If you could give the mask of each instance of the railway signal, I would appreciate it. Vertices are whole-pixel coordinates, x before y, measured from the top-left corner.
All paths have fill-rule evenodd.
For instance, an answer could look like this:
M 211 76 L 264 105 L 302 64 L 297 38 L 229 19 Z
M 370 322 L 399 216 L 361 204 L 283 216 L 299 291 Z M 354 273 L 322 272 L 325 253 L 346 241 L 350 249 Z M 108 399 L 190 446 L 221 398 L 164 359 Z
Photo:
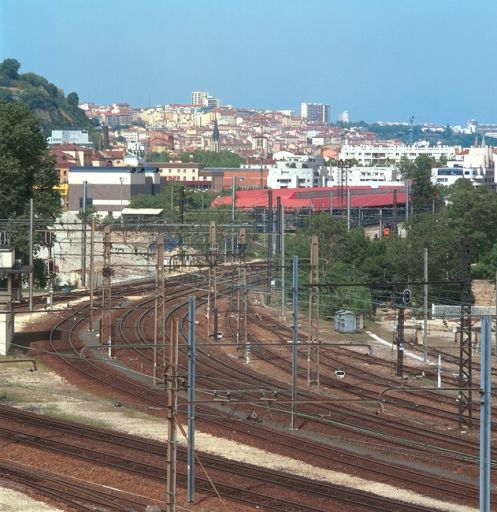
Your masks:
M 46 262 L 46 267 L 47 273 L 49 276 L 53 276 L 55 273 L 55 264 L 53 259 L 51 258 L 49 258 Z
M 407 288 L 402 293 L 402 302 L 406 305 L 408 305 L 411 301 L 411 290 Z

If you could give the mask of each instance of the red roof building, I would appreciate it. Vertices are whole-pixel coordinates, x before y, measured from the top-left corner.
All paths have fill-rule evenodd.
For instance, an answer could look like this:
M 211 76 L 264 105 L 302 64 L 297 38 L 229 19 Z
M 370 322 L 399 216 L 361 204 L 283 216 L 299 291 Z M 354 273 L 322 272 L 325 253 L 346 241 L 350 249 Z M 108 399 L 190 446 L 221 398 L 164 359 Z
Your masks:
M 315 188 L 273 189 L 272 194 L 273 207 L 277 206 L 277 198 L 280 197 L 282 206 L 287 210 L 308 209 L 315 211 L 328 211 L 332 208 L 347 208 L 346 190 L 341 191 L 339 187 L 321 187 Z M 396 190 L 396 205 L 405 205 L 406 197 L 404 185 L 400 183 L 398 187 L 380 187 L 376 188 L 365 186 L 349 186 L 351 197 L 351 208 L 385 208 L 392 207 L 395 202 L 394 198 Z M 257 189 L 255 190 L 236 190 L 236 207 L 242 209 L 264 208 L 268 206 L 269 189 Z M 212 206 L 231 205 L 232 200 L 231 196 L 219 196 L 213 201 Z

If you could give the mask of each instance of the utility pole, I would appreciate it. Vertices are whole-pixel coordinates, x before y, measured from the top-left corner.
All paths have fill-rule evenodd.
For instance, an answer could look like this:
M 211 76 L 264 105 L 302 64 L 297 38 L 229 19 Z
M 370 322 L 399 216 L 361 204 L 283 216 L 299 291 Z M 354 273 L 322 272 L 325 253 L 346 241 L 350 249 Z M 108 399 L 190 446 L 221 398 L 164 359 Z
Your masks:
M 320 336 L 319 313 L 320 300 L 318 282 L 319 284 L 319 252 L 318 254 L 319 242 L 318 238 L 315 234 L 310 241 L 310 277 L 309 281 L 311 286 L 309 290 L 309 294 L 308 331 L 309 329 L 308 342 L 307 379 L 307 383 L 308 387 L 315 385 L 319 387 L 320 381 L 320 358 L 319 341 Z
M 240 228 L 239 237 L 239 244 L 240 264 L 238 270 L 239 274 L 238 293 L 242 292 L 242 297 L 243 309 L 240 310 L 240 303 L 238 300 L 237 325 L 237 344 L 239 340 L 239 335 L 240 323 L 243 327 L 243 337 L 245 352 L 245 363 L 248 364 L 250 363 L 251 348 L 248 342 L 247 333 L 247 279 L 245 263 L 246 247 L 246 232 L 245 228 Z
M 397 315 L 396 340 L 397 355 L 396 370 L 396 376 L 401 377 L 403 376 L 404 364 L 403 366 L 404 346 L 404 317 L 405 307 L 402 305 L 397 305 Z
M 291 392 L 291 420 L 290 429 L 295 431 L 296 427 L 295 423 L 296 409 L 297 383 L 298 362 L 297 357 L 298 329 L 298 256 L 293 256 L 292 259 L 292 369 Z
M 380 208 L 379 213 L 379 238 L 382 239 L 383 237 L 383 209 Z
M 272 205 L 273 201 L 273 193 L 270 188 L 268 191 L 268 239 L 267 256 L 268 260 L 267 267 L 267 275 L 266 298 L 266 304 L 271 306 L 272 279 L 272 256 L 273 234 L 273 209 Z
M 491 400 L 492 383 L 491 378 L 491 317 L 487 316 L 482 318 L 481 327 L 481 341 L 482 345 L 481 360 L 480 411 L 480 512 L 491 512 L 490 502 L 491 496 Z
M 104 246 L 103 251 L 103 262 L 102 275 L 103 279 L 102 286 L 102 311 L 100 335 L 100 342 L 102 346 L 109 345 L 109 355 L 112 357 L 112 301 L 112 276 L 114 275 L 114 271 L 111 266 L 111 230 L 109 226 L 105 226 L 103 241 Z
M 90 306 L 89 327 L 89 331 L 93 331 L 94 323 L 94 289 L 95 285 L 94 272 L 94 255 L 95 233 L 95 219 L 93 216 L 91 220 L 90 243 L 90 265 L 89 272 L 90 294 Z
M 176 419 L 177 409 L 178 377 L 178 352 L 179 330 L 179 321 L 178 317 L 173 317 L 171 325 L 171 331 L 169 349 L 169 364 L 166 369 L 165 376 L 165 384 L 167 392 L 167 431 L 168 429 L 166 466 L 167 474 L 166 507 L 166 512 L 176 512 L 176 483 L 177 441 Z
M 280 221 L 281 237 L 281 318 L 285 320 L 285 302 L 286 298 L 285 291 L 285 217 L 284 206 L 282 206 L 281 211 L 281 223 Z
M 34 242 L 33 244 L 34 232 L 34 207 L 33 200 L 31 197 L 30 202 L 30 206 L 29 229 L 29 264 L 30 268 L 29 281 L 29 311 L 32 312 L 33 310 L 33 287 L 34 279 L 33 258 Z
M 184 222 L 185 200 L 185 188 L 183 185 L 180 189 L 180 221 L 181 225 L 180 230 L 179 244 L 180 250 L 180 257 L 181 265 L 184 266 Z
M 471 320 L 471 302 L 470 257 L 469 240 L 468 236 L 464 236 L 461 245 L 462 252 L 461 287 L 461 309 L 459 335 L 460 345 L 459 370 L 459 383 L 460 393 L 458 399 L 459 427 L 465 426 L 472 427 L 472 343 Z
M 347 187 L 346 193 L 347 195 L 347 231 L 349 231 L 350 233 L 351 227 L 351 192 L 349 188 Z
M 45 244 L 48 249 L 48 289 L 49 295 L 48 302 L 49 310 L 52 310 L 53 306 L 54 277 L 55 269 L 55 263 L 53 257 L 52 249 L 53 245 L 53 237 L 51 231 L 45 231 Z
M 165 328 L 164 324 L 165 320 L 165 302 L 164 283 L 165 279 L 164 270 L 164 242 L 162 237 L 157 238 L 156 283 L 156 290 L 154 304 L 154 314 L 155 318 L 154 329 L 153 371 L 153 380 L 154 386 L 157 382 L 158 352 L 158 346 L 159 340 L 163 348 L 165 345 Z
M 428 360 L 428 249 L 424 247 L 424 274 L 423 297 L 423 315 L 424 319 L 423 332 L 423 351 L 424 355 L 423 359 L 426 364 Z
M 396 236 L 398 235 L 398 231 L 397 210 L 397 189 L 393 189 L 393 198 L 392 223 L 392 227 L 393 235 Z
M 194 502 L 195 480 L 195 398 L 196 376 L 196 364 L 195 315 L 196 299 L 194 295 L 189 298 L 189 314 L 188 318 L 189 322 L 188 337 L 188 430 L 187 467 L 187 500 L 190 504 Z
M 83 185 L 82 212 L 82 260 L 81 277 L 81 281 L 82 287 L 86 288 L 86 263 L 87 249 L 86 245 L 87 237 L 87 208 L 88 200 L 87 196 L 88 182 L 84 180 Z
M 217 311 L 216 307 L 217 303 L 216 292 L 217 292 L 216 271 L 217 260 L 219 251 L 217 241 L 217 230 L 215 221 L 210 221 L 209 228 L 209 247 L 206 255 L 209 266 L 208 291 L 207 310 L 207 337 L 209 340 L 210 334 L 210 322 L 212 306 L 212 299 L 211 301 L 212 290 L 214 293 L 214 311 L 216 328 L 214 334 L 214 340 L 217 335 Z

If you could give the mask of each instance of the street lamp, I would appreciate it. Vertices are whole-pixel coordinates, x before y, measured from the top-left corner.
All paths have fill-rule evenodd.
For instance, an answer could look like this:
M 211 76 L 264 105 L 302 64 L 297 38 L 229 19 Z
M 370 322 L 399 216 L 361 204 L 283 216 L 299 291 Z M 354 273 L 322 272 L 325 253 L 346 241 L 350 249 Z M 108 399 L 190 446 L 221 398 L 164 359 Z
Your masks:
M 234 239 L 234 229 L 235 220 L 236 198 L 236 189 L 237 179 L 240 181 L 244 181 L 245 177 L 241 176 L 232 176 L 232 214 L 231 219 L 232 223 L 231 246 L 232 262 L 234 259 L 235 248 Z

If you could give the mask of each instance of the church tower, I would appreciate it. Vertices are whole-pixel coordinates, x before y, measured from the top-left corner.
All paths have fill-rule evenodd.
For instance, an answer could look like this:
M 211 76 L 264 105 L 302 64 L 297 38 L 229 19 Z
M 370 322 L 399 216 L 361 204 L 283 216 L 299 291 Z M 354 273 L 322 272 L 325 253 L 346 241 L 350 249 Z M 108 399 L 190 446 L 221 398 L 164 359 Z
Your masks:
M 214 122 L 213 130 L 211 138 L 211 150 L 217 153 L 219 152 L 220 135 L 219 130 L 217 119 L 216 115 Z

